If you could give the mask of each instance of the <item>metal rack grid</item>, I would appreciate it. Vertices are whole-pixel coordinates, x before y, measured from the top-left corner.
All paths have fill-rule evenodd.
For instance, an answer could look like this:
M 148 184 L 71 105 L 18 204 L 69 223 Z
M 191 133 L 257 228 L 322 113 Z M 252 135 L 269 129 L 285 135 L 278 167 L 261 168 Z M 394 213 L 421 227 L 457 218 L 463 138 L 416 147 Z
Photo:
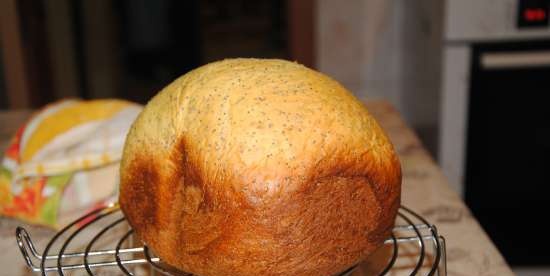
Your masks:
M 58 232 L 47 244 L 42 254 L 39 254 L 28 232 L 22 227 L 16 228 L 16 237 L 18 245 L 27 265 L 32 271 L 46 275 L 57 272 L 59 276 L 75 270 L 86 271 L 88 275 L 96 275 L 95 270 L 105 268 L 115 268 L 118 274 L 129 275 L 136 275 L 137 268 L 150 270 L 151 274 L 172 275 L 192 275 L 180 272 L 165 264 L 146 246 L 132 246 L 133 232 L 127 224 L 125 233 L 113 233 L 114 228 L 127 223 L 117 204 L 113 204 L 88 213 L 76 220 Z M 372 255 L 367 262 L 354 266 L 337 275 L 346 276 L 360 270 L 369 275 L 386 275 L 390 272 L 405 275 L 433 275 L 442 276 L 446 275 L 445 239 L 438 234 L 435 226 L 430 224 L 422 217 L 406 207 L 401 207 L 398 214 L 398 218 L 391 237 L 384 242 L 384 246 Z M 94 231 L 92 239 L 88 240 L 84 250 L 76 252 L 68 252 L 69 245 L 85 230 L 101 224 L 101 227 Z M 113 243 L 111 249 L 101 250 L 92 250 L 103 237 L 117 235 L 119 239 Z M 102 257 L 102 261 L 91 261 L 90 258 Z M 53 249 L 55 244 L 61 245 L 57 251 Z M 109 221 L 105 223 L 106 218 L 115 216 Z

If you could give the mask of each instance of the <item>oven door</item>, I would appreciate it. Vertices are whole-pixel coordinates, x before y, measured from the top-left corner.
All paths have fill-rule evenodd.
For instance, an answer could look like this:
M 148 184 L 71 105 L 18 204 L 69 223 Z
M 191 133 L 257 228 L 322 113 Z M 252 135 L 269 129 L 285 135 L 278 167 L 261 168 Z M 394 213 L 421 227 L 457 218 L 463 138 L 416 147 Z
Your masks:
M 466 162 L 465 195 L 467 203 L 472 211 L 511 265 L 540 265 L 548 263 L 550 243 L 545 225 L 550 216 L 550 100 L 550 41 L 534 41 L 536 42 L 478 44 L 473 46 L 472 65 L 470 88 Z

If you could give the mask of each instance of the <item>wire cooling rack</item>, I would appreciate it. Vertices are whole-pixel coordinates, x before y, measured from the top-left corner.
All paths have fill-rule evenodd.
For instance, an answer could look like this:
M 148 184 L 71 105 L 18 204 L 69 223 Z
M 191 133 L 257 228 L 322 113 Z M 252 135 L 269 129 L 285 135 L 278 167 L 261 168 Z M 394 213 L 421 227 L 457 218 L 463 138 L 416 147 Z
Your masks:
M 81 217 L 58 232 L 46 245 L 41 255 L 32 240 L 30 234 L 22 227 L 16 228 L 16 236 L 17 242 L 26 263 L 31 270 L 42 275 L 68 275 L 74 272 L 85 272 L 89 275 L 140 275 L 144 274 L 155 275 L 192 275 L 180 272 L 162 262 L 146 245 L 134 246 L 133 230 L 129 227 L 117 204 L 113 204 L 106 207 L 95 210 Z M 386 240 L 383 247 L 378 250 L 365 261 L 337 275 L 339 276 L 358 275 L 433 275 L 442 276 L 446 275 L 445 239 L 438 234 L 435 226 L 430 224 L 422 217 L 406 207 L 400 207 L 397 220 L 391 237 Z

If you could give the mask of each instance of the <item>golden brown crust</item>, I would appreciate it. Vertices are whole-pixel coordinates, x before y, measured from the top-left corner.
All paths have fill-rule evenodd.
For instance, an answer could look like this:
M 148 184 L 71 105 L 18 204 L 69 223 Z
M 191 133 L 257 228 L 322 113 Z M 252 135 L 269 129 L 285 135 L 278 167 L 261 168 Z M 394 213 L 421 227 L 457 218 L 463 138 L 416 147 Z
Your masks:
M 120 204 L 129 222 L 143 241 L 168 263 L 182 270 L 204 276 L 227 275 L 331 275 L 343 270 L 367 256 L 389 235 L 399 206 L 401 174 L 399 163 L 389 140 L 361 103 L 339 84 L 325 76 L 295 63 L 280 60 L 234 59 L 206 65 L 189 73 L 175 81 L 153 98 L 133 125 L 127 139 L 121 166 Z

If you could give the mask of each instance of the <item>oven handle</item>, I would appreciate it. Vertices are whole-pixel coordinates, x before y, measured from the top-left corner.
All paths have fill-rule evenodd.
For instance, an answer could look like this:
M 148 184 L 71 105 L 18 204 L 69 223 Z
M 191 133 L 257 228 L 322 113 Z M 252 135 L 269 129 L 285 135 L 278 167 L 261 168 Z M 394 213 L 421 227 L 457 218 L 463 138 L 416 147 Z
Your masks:
M 491 52 L 481 54 L 481 65 L 483 69 L 489 69 L 487 70 L 496 69 L 521 68 L 525 68 L 540 67 L 550 66 L 550 50 L 543 51 L 533 51 L 511 52 Z

